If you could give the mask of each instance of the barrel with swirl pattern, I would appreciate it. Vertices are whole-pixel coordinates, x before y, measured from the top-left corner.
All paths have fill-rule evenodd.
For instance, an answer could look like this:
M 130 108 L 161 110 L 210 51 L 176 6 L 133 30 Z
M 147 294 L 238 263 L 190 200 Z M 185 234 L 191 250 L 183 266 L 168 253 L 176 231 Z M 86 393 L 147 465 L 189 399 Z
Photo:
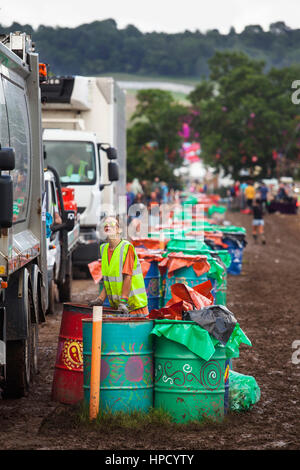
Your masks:
M 225 349 L 219 342 L 215 347 L 215 353 L 208 362 L 196 355 L 183 345 L 174 341 L 171 341 L 164 337 L 155 337 L 154 360 L 155 369 L 154 372 L 154 404 L 155 408 L 162 408 L 169 412 L 175 422 L 189 422 L 194 420 L 201 421 L 204 417 L 217 421 L 222 421 L 224 417 L 224 408 L 226 361 Z

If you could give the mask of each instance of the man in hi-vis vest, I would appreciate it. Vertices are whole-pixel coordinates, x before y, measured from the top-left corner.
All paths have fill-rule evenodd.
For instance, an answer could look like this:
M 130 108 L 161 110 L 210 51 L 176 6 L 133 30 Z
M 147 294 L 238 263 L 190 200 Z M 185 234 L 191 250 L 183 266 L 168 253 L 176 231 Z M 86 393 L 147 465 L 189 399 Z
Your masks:
M 104 222 L 104 231 L 107 236 L 107 242 L 100 245 L 101 268 L 103 279 L 104 287 L 99 296 L 94 301 L 89 302 L 89 306 L 102 305 L 108 296 L 111 307 L 125 314 L 143 316 L 149 315 L 147 297 L 143 275 L 139 259 L 135 251 L 134 247 L 129 241 L 121 239 L 121 230 L 118 220 L 114 217 L 107 217 Z

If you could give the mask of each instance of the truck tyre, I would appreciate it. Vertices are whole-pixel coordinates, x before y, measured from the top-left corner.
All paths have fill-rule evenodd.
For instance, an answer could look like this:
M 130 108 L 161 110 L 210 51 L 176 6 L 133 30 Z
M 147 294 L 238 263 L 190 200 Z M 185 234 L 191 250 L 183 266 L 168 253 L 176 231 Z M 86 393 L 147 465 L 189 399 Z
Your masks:
M 31 313 L 32 302 L 30 289 L 28 293 L 29 298 L 28 304 L 27 321 L 27 339 L 8 341 L 6 345 L 7 358 L 6 365 L 6 373 L 5 384 L 3 392 L 3 398 L 20 398 L 28 395 L 30 384 L 32 381 L 35 369 L 37 369 L 37 338 L 38 324 L 31 324 Z
M 30 380 L 30 352 L 31 348 L 29 339 L 26 340 L 8 341 L 6 345 L 7 353 L 6 376 L 3 394 L 3 398 L 20 398 L 28 395 Z
M 71 255 L 68 260 L 68 264 L 66 272 L 65 281 L 58 287 L 59 295 L 59 301 L 63 303 L 64 302 L 69 302 L 71 301 L 72 293 L 72 283 L 73 279 L 72 270 L 72 262 Z
M 56 313 L 57 295 L 57 287 L 55 282 L 54 279 L 52 279 L 49 285 L 48 294 L 48 307 L 47 314 L 49 314 L 53 315 Z
M 31 376 L 31 380 L 39 372 L 38 367 L 38 339 L 39 327 L 38 320 L 35 315 L 35 308 L 33 302 L 34 302 L 33 297 L 30 290 L 29 296 L 30 314 L 31 321 L 30 330 L 30 337 L 31 335 L 30 343 L 31 349 L 30 358 Z M 38 302 L 37 307 L 38 309 Z M 38 301 L 38 299 L 35 300 Z

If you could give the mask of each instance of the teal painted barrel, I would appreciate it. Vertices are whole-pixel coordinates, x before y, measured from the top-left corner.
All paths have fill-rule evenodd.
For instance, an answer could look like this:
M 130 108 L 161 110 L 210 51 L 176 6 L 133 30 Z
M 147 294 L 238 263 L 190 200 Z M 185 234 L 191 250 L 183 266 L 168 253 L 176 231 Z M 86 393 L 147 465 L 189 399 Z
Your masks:
M 150 334 L 153 327 L 153 322 L 142 318 L 131 319 L 127 318 L 103 319 L 102 331 L 101 371 L 100 386 L 100 409 L 104 410 L 129 412 L 137 410 L 148 412 L 153 405 L 153 353 L 152 338 Z M 90 397 L 90 383 L 92 336 L 92 319 L 82 321 L 83 329 L 83 378 L 84 400 L 89 405 Z
M 172 297 L 171 286 L 177 283 L 183 283 L 191 287 L 196 286 L 208 280 L 208 270 L 199 276 L 196 273 L 192 265 L 180 268 L 174 271 L 171 277 L 169 277 L 167 272 L 165 280 L 165 295 L 164 300 L 166 304 Z M 198 263 L 207 263 L 207 256 L 198 256 Z M 170 253 L 169 256 L 170 259 L 179 258 L 184 258 L 185 255 L 181 256 L 174 253 Z M 209 270 L 209 264 L 208 267 Z
M 207 273 L 205 273 L 201 276 L 197 276 L 192 266 L 178 269 L 174 275 L 170 279 L 167 275 L 166 279 L 165 290 L 165 294 L 164 301 L 165 299 L 165 304 L 172 298 L 172 294 L 171 289 L 172 285 L 178 283 L 182 283 L 186 284 L 190 287 L 196 286 L 208 280 Z
M 182 344 L 169 340 L 163 336 L 155 337 L 155 347 L 154 362 L 155 366 L 154 403 L 154 408 L 162 408 L 170 414 L 175 422 L 182 423 L 193 421 L 200 421 L 204 418 L 208 418 L 214 421 L 222 421 L 228 409 L 228 371 L 225 347 L 218 342 L 215 346 L 215 353 L 207 362 L 195 354 Z

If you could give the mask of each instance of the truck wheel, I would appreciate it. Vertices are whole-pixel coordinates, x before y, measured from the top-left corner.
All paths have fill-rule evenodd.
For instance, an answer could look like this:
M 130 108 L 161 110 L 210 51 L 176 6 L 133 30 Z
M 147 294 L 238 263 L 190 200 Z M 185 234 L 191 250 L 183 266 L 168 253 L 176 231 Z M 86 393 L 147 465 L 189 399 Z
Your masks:
M 57 296 L 57 287 L 55 281 L 52 279 L 49 285 L 48 294 L 48 307 L 47 314 L 52 314 L 53 316 L 56 312 Z
M 32 293 L 29 288 L 28 295 L 27 330 L 27 338 L 22 340 L 8 341 L 6 345 L 7 358 L 6 365 L 6 375 L 3 393 L 3 398 L 20 398 L 28 395 L 30 384 L 32 381 L 34 376 L 38 371 L 38 323 L 32 323 L 33 304 Z
M 8 341 L 6 345 L 7 356 L 5 385 L 3 392 L 3 398 L 20 398 L 28 395 L 31 376 L 30 356 L 31 352 L 30 338 L 26 340 Z
M 67 302 L 71 301 L 72 287 L 72 277 L 68 275 L 67 275 L 64 283 L 59 288 L 59 298 L 60 302 Z
M 31 317 L 30 333 L 31 339 L 30 338 L 31 354 L 30 352 L 31 360 L 31 376 L 32 378 L 39 372 L 38 367 L 38 341 L 39 325 L 37 322 L 37 318 L 35 318 L 34 312 L 34 308 L 33 299 L 31 291 L 30 290 L 29 297 L 29 301 Z M 38 306 L 38 301 L 37 304 Z
M 59 285 L 58 289 L 59 293 L 59 301 L 62 302 L 69 302 L 71 301 L 72 291 L 72 283 L 73 279 L 72 270 L 72 263 L 71 256 L 68 261 L 67 273 L 66 274 L 65 278 L 65 282 L 60 285 Z
M 31 326 L 31 363 L 32 375 L 33 377 L 37 374 L 39 373 L 38 362 L 38 340 L 39 342 L 38 335 L 39 327 L 37 323 L 33 323 Z

